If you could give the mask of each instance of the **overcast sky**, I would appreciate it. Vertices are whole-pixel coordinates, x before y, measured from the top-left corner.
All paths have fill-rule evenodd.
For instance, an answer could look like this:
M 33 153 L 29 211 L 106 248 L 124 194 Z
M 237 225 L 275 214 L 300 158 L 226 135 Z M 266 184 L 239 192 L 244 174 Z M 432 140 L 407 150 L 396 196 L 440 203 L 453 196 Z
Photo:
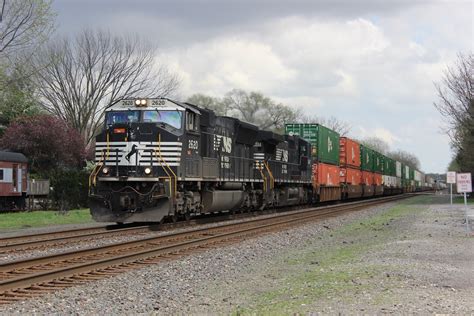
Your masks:
M 439 81 L 446 66 L 455 62 L 457 53 L 473 51 L 473 1 L 397 1 L 383 0 L 361 1 L 341 0 L 277 1 L 173 0 L 168 1 L 146 0 L 56 0 L 53 5 L 57 13 L 58 34 L 73 35 L 84 28 L 105 29 L 117 34 L 138 34 L 158 47 L 159 60 L 179 75 L 181 82 L 179 96 L 182 100 L 197 92 L 219 97 L 234 88 L 260 92 L 288 105 L 301 108 L 307 114 L 327 117 L 334 116 L 351 124 L 353 137 L 377 136 L 388 142 L 392 150 L 403 149 L 419 156 L 424 172 L 444 172 L 451 158 L 448 138 L 441 133 L 442 118 L 433 107 L 436 96 L 433 82 Z

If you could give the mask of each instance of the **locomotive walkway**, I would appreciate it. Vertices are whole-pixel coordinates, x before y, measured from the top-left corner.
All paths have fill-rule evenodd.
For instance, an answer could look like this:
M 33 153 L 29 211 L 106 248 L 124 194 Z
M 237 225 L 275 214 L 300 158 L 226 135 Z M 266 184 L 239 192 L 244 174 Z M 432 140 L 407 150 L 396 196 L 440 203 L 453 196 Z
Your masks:
M 192 253 L 253 237 L 259 235 L 278 230 L 282 230 L 303 223 L 314 220 L 319 220 L 342 213 L 359 210 L 371 206 L 409 197 L 413 195 L 404 195 L 335 205 L 288 212 L 265 218 L 257 218 L 243 222 L 231 223 L 224 223 L 216 227 L 199 228 L 184 232 L 175 233 L 78 251 L 18 261 L 0 265 L 0 303 L 9 303 L 50 292 L 114 275 L 125 271 Z

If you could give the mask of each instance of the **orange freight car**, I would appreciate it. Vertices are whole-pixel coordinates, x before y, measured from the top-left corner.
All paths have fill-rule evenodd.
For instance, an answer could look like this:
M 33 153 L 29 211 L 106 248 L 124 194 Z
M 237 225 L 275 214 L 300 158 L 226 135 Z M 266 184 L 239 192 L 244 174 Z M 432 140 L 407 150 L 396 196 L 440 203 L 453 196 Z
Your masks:
M 360 144 L 355 141 L 349 138 L 345 137 L 340 137 L 340 166 L 343 167 L 345 166 L 354 167 L 359 170 L 361 165 L 360 154 Z
M 318 192 L 319 201 L 323 202 L 324 201 L 340 200 L 341 196 L 340 179 L 340 170 L 339 166 L 322 163 L 313 163 L 313 186 L 314 192 Z

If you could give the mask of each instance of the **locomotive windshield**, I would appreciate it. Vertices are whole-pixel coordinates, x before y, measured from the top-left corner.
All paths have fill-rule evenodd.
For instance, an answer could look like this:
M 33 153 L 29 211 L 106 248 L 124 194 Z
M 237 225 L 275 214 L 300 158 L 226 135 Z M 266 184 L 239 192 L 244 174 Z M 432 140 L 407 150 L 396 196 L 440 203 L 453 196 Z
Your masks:
M 181 129 L 182 125 L 182 112 L 174 110 L 147 110 L 143 112 L 143 122 L 150 122 L 163 123 L 173 127 L 177 129 Z
M 106 113 L 106 125 L 112 125 L 118 123 L 132 123 L 141 122 L 162 123 L 175 129 L 182 129 L 182 112 L 175 110 L 147 110 L 143 111 L 135 110 L 126 110 L 124 111 L 110 111 Z
M 130 123 L 138 122 L 140 118 L 140 111 L 135 110 L 133 111 L 111 111 L 106 113 L 106 124 L 108 125 L 112 125 L 118 123 L 127 123 L 132 122 Z

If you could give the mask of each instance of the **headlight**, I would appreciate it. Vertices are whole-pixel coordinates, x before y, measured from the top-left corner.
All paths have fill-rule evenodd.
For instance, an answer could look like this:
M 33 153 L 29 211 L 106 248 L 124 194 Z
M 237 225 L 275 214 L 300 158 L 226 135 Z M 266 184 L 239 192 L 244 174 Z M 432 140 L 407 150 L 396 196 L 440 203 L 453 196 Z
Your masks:
M 146 99 L 142 99 L 140 102 L 141 105 L 143 106 L 147 104 L 147 100 Z
M 144 169 L 145 174 L 149 175 L 149 173 L 150 175 L 152 171 L 151 168 L 147 167 Z
M 135 100 L 135 105 L 139 106 L 140 104 L 140 100 L 136 99 L 138 100 Z
M 107 167 L 103 167 L 105 168 L 102 168 L 102 173 L 104 174 L 108 174 L 109 170 Z

